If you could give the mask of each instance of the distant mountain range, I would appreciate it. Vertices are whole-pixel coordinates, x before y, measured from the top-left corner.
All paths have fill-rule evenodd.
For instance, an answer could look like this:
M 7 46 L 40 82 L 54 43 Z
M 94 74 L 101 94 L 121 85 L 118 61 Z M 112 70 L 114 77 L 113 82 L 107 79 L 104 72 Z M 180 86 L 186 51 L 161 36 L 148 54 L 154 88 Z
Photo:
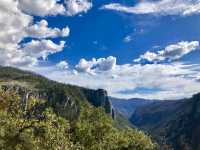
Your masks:
M 136 98 L 130 99 L 122 99 L 111 97 L 108 98 L 111 100 L 111 101 L 114 108 L 116 108 L 117 112 L 118 111 L 124 116 L 129 119 L 130 119 L 130 118 L 137 108 L 141 106 L 145 106 L 145 105 L 153 103 L 156 100 L 149 100 Z
M 8 67 L 0 67 L 0 120 L 4 119 L 12 128 L 14 130 L 21 127 L 21 124 L 19 127 L 7 118 L 6 113 L 10 113 L 15 111 L 21 110 L 22 119 L 17 116 L 11 119 L 15 119 L 17 123 L 21 119 L 28 123 L 33 121 L 36 119 L 40 123 L 45 120 L 43 114 L 47 108 L 53 109 L 51 115 L 55 115 L 64 119 L 63 121 L 70 121 L 70 133 L 74 137 L 68 141 L 72 141 L 72 145 L 77 143 L 77 135 L 79 138 L 78 145 L 80 141 L 85 150 L 95 150 L 91 148 L 91 141 L 93 141 L 99 149 L 112 150 L 153 150 L 155 147 L 150 138 L 134 128 L 136 127 L 148 134 L 159 144 L 158 150 L 200 150 L 200 94 L 197 94 L 190 98 L 179 100 L 168 100 L 162 101 L 158 100 L 138 99 L 119 99 L 108 96 L 106 91 L 102 89 L 94 90 L 55 82 L 36 74 Z M 7 139 L 11 137 L 17 139 L 16 146 L 22 137 L 18 136 L 18 140 L 14 134 L 7 129 L 8 125 L 2 126 L 6 134 L 1 134 L 4 138 L 0 138 L 0 149 L 7 149 L 1 147 L 1 140 L 3 139 L 5 147 L 11 146 L 14 150 L 12 140 Z M 17 101 L 18 97 L 20 101 L 18 106 L 9 104 L 11 103 L 4 100 L 7 99 L 13 102 Z M 104 136 L 97 139 L 95 137 L 100 135 Z M 9 112 L 7 107 L 12 107 Z M 33 129 L 38 127 L 36 123 Z M 35 132 L 33 136 L 37 136 L 37 132 Z M 4 92 L 8 94 L 6 98 Z M 12 93 L 17 95 L 12 97 Z M 107 144 L 105 149 L 104 145 L 106 142 Z M 110 146 L 114 146 L 115 148 L 110 148 Z M 86 139 L 82 139 L 83 135 Z M 44 135 L 39 138 L 45 137 Z M 32 141 L 31 139 L 27 142 Z
M 160 145 L 160 150 L 200 150 L 200 94 L 195 94 L 192 98 L 180 100 L 162 101 L 138 99 L 133 99 L 127 100 L 111 98 L 114 107 L 119 111 L 126 117 L 127 117 L 132 124 L 142 130 L 150 134 Z

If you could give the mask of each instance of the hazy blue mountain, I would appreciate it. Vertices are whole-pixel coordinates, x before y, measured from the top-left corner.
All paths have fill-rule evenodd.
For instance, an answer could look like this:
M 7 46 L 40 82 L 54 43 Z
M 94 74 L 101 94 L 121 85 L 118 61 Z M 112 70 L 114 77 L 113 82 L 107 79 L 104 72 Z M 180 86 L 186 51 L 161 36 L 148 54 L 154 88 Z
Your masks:
M 173 101 L 160 101 L 152 103 L 147 106 L 138 107 L 135 111 L 130 120 L 134 125 L 141 129 L 150 134 L 158 141 L 161 146 L 161 150 L 162 149 L 187 150 L 200 150 L 200 94 L 197 94 L 192 97 L 193 98 Z
M 81 112 L 80 106 L 81 107 L 83 102 L 87 102 L 96 107 L 102 107 L 105 112 L 109 115 L 112 115 L 116 122 L 115 126 L 123 129 L 136 126 L 137 128 L 141 129 L 151 135 L 160 145 L 160 150 L 199 150 L 200 148 L 200 94 L 196 94 L 191 98 L 180 100 L 167 100 L 163 101 L 155 100 L 137 99 L 135 98 L 126 100 L 109 97 L 104 89 L 95 90 L 64 84 L 49 80 L 39 75 L 29 72 L 19 70 L 14 68 L 6 67 L 0 67 L 0 86 L 2 91 L 12 91 L 20 95 L 23 110 L 26 112 L 30 96 L 36 99 L 45 100 L 45 103 L 33 108 L 32 113 L 27 113 L 27 118 L 33 115 L 37 118 L 41 119 L 41 111 L 47 106 L 52 108 L 56 114 L 74 122 Z M 128 123 L 132 122 L 132 126 Z
M 154 102 L 154 100 L 149 100 L 136 98 L 130 99 L 122 99 L 111 97 L 108 98 L 111 100 L 111 101 L 114 108 L 115 109 L 119 112 L 125 117 L 129 119 L 138 107 L 145 106 Z
M 124 116 L 129 119 L 130 122 L 135 126 L 151 135 L 159 144 L 160 146 L 159 150 L 200 150 L 200 94 L 196 94 L 191 98 L 179 100 L 163 100 L 165 101 L 157 100 L 153 100 L 137 99 L 135 98 L 126 100 L 124 99 L 120 99 L 109 97 L 115 110 L 120 112 Z

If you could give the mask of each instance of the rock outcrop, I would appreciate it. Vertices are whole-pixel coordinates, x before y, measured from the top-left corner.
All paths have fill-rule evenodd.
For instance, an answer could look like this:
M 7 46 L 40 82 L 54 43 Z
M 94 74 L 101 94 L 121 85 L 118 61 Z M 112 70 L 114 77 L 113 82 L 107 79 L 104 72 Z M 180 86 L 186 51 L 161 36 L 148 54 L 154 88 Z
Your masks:
M 64 94 L 65 95 L 58 95 L 61 93 L 57 93 L 53 91 L 46 91 L 34 89 L 29 89 L 29 88 L 18 85 L 7 85 L 5 84 L 0 86 L 0 89 L 6 92 L 7 91 L 16 93 L 21 96 L 22 109 L 26 112 L 30 97 L 43 100 L 46 100 L 46 105 L 49 105 L 53 107 L 56 112 L 65 117 L 69 119 L 73 119 L 78 113 L 78 106 L 75 102 L 74 100 L 73 100 L 68 96 Z M 62 97 L 62 99 L 59 98 Z
M 88 89 L 76 86 L 69 85 L 56 82 L 43 77 L 34 73 L 20 70 L 15 68 L 5 67 L 0 67 L 0 79 L 1 77 L 0 85 L 3 90 L 10 90 L 14 91 L 23 97 L 22 101 L 25 111 L 29 97 L 33 97 L 39 99 L 43 99 L 47 101 L 48 105 L 50 105 L 54 108 L 56 112 L 68 118 L 72 118 L 76 117 L 79 112 L 80 108 L 80 101 L 87 101 L 96 107 L 103 107 L 105 110 L 105 112 L 115 117 L 115 114 L 111 103 L 109 99 L 106 91 L 102 89 L 96 90 Z
M 84 90 L 85 95 L 89 102 L 96 107 L 103 107 L 105 110 L 105 112 L 111 115 L 114 120 L 115 116 L 115 112 L 110 100 L 109 99 L 109 98 L 107 93 L 108 92 L 103 89 L 100 89 L 96 90 Z
M 53 88 L 46 90 L 31 89 L 16 84 L 14 85 L 4 84 L 0 86 L 1 89 L 5 91 L 9 91 L 14 92 L 20 95 L 22 98 L 21 100 L 23 109 L 26 113 L 29 98 L 32 97 L 38 99 L 42 99 L 47 101 L 49 105 L 53 106 L 56 112 L 69 119 L 73 119 L 79 112 L 79 107 L 75 100 L 65 93 L 65 91 L 59 91 Z M 102 107 L 104 108 L 106 113 L 110 114 L 114 119 L 115 117 L 115 112 L 109 99 L 106 91 L 102 89 L 94 90 L 84 89 L 84 94 L 86 98 L 93 106 L 98 107 Z

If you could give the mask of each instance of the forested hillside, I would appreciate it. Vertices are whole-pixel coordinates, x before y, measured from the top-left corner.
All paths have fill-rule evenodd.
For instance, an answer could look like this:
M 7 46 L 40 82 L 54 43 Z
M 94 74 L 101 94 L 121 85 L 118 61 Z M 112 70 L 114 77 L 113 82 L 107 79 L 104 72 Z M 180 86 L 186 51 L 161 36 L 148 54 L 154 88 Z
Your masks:
M 119 128 L 118 122 L 112 118 L 113 111 L 109 100 L 107 94 L 104 90 L 91 90 L 79 87 L 58 83 L 29 72 L 25 72 L 17 69 L 5 67 L 0 67 L 0 116 L 0 149 L 7 150 L 11 150 L 15 149 L 20 150 L 36 150 L 40 149 L 55 150 L 135 150 L 153 150 L 156 146 L 147 135 L 142 132 L 132 128 Z
M 159 101 L 154 103 L 149 104 L 148 106 L 144 106 L 137 108 L 135 112 L 132 116 L 130 120 L 134 125 L 152 135 L 160 144 L 162 148 L 167 147 L 166 149 L 183 150 L 200 150 L 200 94 L 195 94 L 192 98 L 180 100 L 163 101 Z

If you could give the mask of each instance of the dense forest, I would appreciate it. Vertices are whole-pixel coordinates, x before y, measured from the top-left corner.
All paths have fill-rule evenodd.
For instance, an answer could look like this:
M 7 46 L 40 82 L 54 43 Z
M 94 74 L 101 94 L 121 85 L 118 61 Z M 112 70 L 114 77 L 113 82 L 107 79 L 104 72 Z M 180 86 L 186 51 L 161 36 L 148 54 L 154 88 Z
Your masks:
M 117 120 L 112 118 L 112 116 L 108 113 L 103 105 L 98 107 L 91 104 L 87 93 L 88 89 L 61 84 L 47 79 L 29 72 L 25 72 L 11 68 L 0 68 L 0 83 L 1 87 L 0 94 L 0 149 L 5 150 L 38 150 L 42 149 L 51 150 L 152 150 L 156 148 L 156 144 L 146 135 L 142 132 L 134 128 L 120 126 Z M 89 93 L 95 93 L 90 91 Z

